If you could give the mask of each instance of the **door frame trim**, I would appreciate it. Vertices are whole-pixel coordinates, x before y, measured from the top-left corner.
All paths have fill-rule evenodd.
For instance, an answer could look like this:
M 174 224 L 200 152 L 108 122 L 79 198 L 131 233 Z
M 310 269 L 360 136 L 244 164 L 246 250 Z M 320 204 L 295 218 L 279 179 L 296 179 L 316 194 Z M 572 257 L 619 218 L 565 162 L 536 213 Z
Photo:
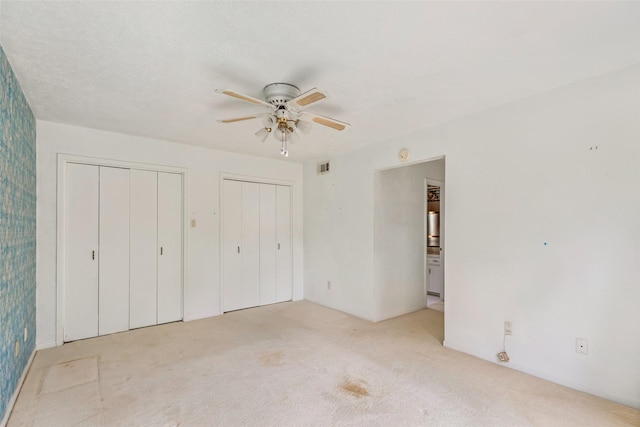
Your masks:
M 185 312 L 185 302 L 187 298 L 187 278 L 188 226 L 187 222 L 188 202 L 188 169 L 176 166 L 131 162 L 112 159 L 84 156 L 62 153 L 57 153 L 57 193 L 56 210 L 57 214 L 56 223 L 56 323 L 55 327 L 56 347 L 64 343 L 64 307 L 65 296 L 64 292 L 65 262 L 65 202 L 66 196 L 65 191 L 67 178 L 66 177 L 67 165 L 75 163 L 109 167 L 114 167 L 181 174 L 182 178 L 182 289 L 182 317 L 184 322 Z

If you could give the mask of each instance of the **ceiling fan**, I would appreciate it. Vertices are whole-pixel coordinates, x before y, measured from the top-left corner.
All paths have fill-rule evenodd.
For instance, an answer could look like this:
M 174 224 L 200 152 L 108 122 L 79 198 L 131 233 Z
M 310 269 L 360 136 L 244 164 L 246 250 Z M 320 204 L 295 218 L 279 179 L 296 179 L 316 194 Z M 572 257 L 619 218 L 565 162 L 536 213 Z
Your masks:
M 324 100 L 328 97 L 327 93 L 316 88 L 303 93 L 294 85 L 286 83 L 273 83 L 264 87 L 263 91 L 266 102 L 228 89 L 217 89 L 216 92 L 230 96 L 243 101 L 267 108 L 268 111 L 251 115 L 229 119 L 217 120 L 222 123 L 228 123 L 261 118 L 263 126 L 254 134 L 264 143 L 272 132 L 275 138 L 281 142 L 281 154 L 288 158 L 288 143 L 297 141 L 300 132 L 307 134 L 311 129 L 312 123 L 316 123 L 338 131 L 345 131 L 351 126 L 347 123 L 307 111 L 307 108 Z

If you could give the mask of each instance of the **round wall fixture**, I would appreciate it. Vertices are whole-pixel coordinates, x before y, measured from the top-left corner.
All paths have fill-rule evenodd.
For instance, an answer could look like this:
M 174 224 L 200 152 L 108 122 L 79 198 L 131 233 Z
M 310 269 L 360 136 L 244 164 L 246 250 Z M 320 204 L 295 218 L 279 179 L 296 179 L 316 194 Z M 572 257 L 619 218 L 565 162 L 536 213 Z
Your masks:
M 400 150 L 398 155 L 400 160 L 403 161 L 403 162 L 408 160 L 409 154 L 409 150 L 405 148 L 404 148 Z

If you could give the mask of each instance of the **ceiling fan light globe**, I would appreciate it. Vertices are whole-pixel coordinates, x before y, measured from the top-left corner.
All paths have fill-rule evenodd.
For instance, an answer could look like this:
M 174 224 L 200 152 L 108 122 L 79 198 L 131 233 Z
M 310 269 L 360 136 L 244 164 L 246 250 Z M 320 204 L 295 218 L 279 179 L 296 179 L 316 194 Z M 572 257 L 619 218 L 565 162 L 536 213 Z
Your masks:
M 288 140 L 289 135 L 284 131 L 280 128 L 278 127 L 273 129 L 274 137 L 279 141 L 284 141 Z
M 267 128 L 271 128 L 275 124 L 276 120 L 273 115 L 265 115 L 267 116 L 263 116 L 262 121 L 264 127 Z
M 270 133 L 270 129 L 268 128 L 260 128 L 254 135 L 264 143 L 268 137 Z
M 298 142 L 300 138 L 299 132 L 295 131 L 288 134 L 290 135 L 290 139 L 292 143 Z
M 302 120 L 298 120 L 296 123 L 296 128 L 300 130 L 302 133 L 307 134 L 311 131 L 312 125 L 311 123 Z

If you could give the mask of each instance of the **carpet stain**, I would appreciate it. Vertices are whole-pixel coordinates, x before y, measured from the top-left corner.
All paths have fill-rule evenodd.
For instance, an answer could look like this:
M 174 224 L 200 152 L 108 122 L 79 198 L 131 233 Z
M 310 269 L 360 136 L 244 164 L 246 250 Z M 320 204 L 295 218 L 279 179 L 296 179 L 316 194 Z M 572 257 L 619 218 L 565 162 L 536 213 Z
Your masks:
M 365 388 L 366 382 L 359 380 L 354 380 L 346 379 L 340 384 L 340 388 L 345 391 L 358 398 L 370 395 L 367 389 Z
M 283 365 L 283 360 L 284 354 L 280 351 L 275 351 L 277 352 L 266 353 L 260 356 L 260 361 L 263 366 L 279 366 Z

